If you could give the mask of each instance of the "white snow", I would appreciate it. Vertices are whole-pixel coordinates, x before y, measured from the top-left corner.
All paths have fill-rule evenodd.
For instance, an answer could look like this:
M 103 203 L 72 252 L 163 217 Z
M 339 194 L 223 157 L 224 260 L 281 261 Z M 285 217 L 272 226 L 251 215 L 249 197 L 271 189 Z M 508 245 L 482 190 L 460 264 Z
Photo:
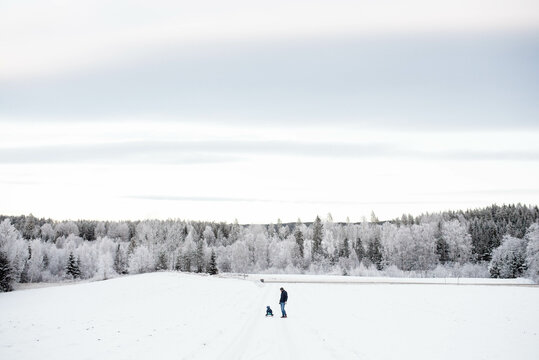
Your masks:
M 539 359 L 539 288 L 535 286 L 512 286 L 494 281 L 500 286 L 425 284 L 389 284 L 380 278 L 378 283 L 338 283 L 340 277 L 316 276 L 251 275 L 244 279 L 202 276 L 169 272 L 160 272 L 119 278 L 98 282 L 23 290 L 0 294 L 0 359 L 169 359 L 475 359 Z M 289 294 L 288 319 L 279 319 L 279 286 L 284 286 Z M 259 278 L 277 281 L 320 280 L 312 283 L 283 282 L 261 283 Z M 266 305 L 271 305 L 276 317 L 264 318 Z

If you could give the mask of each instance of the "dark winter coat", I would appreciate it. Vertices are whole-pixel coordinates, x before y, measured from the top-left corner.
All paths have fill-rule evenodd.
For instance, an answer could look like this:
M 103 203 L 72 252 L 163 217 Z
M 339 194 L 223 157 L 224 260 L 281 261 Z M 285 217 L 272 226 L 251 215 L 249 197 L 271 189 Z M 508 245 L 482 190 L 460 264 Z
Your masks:
M 283 303 L 287 302 L 288 298 L 288 296 L 286 290 L 283 290 L 281 293 L 280 299 L 279 303 Z

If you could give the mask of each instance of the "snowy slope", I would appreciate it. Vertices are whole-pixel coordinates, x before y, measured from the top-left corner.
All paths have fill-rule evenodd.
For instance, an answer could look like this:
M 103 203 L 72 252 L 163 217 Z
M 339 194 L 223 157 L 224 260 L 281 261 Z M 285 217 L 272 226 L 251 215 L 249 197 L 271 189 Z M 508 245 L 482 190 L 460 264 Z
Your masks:
M 165 272 L 124 277 L 106 281 L 26 290 L 0 294 L 0 359 L 224 359 L 509 359 L 538 359 L 539 352 L 539 287 L 426 285 L 288 283 L 282 284 L 289 292 L 288 319 L 278 318 L 279 283 L 261 283 L 255 275 L 252 280 L 221 278 Z M 277 317 L 264 318 L 265 305 L 271 305 Z

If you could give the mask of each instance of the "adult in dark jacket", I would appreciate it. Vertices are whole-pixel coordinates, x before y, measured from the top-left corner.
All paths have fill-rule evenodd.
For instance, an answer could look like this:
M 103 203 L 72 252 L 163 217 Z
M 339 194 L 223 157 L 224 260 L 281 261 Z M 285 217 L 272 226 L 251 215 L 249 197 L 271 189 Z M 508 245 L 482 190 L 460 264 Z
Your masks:
M 281 309 L 282 314 L 281 318 L 287 318 L 287 315 L 285 309 L 285 305 L 288 299 L 288 297 L 287 293 L 284 289 L 283 287 L 280 288 L 281 294 L 279 302 Z

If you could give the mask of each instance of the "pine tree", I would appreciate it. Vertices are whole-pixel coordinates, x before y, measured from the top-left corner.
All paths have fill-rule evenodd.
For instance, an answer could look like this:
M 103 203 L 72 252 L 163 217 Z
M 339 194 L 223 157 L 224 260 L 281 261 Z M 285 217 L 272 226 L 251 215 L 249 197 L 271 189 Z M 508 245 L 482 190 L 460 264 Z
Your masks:
M 113 267 L 117 274 L 126 274 L 128 273 L 127 268 L 127 264 L 122 255 L 122 250 L 121 252 L 120 244 L 117 245 L 116 255 L 115 255 Z
M 302 224 L 300 220 L 298 219 L 295 230 L 294 235 L 296 243 L 298 247 L 299 254 L 298 254 L 300 259 L 303 259 L 304 255 L 304 241 L 303 234 L 301 230 L 301 226 Z
M 379 221 L 379 220 L 375 214 L 374 211 L 371 211 L 371 218 L 370 222 L 374 224 L 378 223 Z
M 160 252 L 158 258 L 158 260 L 156 266 L 156 270 L 166 270 L 167 268 L 167 262 L 166 255 L 164 252 Z
M 322 250 L 322 246 L 323 226 L 321 222 L 321 219 L 317 216 L 313 225 L 313 236 L 312 253 L 312 257 L 313 261 L 316 261 L 321 260 L 323 251 Z
M 436 252 L 438 256 L 439 261 L 441 264 L 445 264 L 449 259 L 449 247 L 447 243 L 442 236 L 436 239 Z
M 67 266 L 66 267 L 66 274 L 71 277 L 74 278 L 80 278 L 81 273 L 80 270 L 80 260 L 76 259 L 72 252 L 71 252 L 69 257 Z
M 204 243 L 203 239 L 199 239 L 197 245 L 195 257 L 196 263 L 196 272 L 201 274 L 204 270 Z
M 377 269 L 380 270 L 382 269 L 382 261 L 381 244 L 379 239 L 377 235 L 374 240 L 369 243 L 367 253 L 367 257 L 372 263 L 376 265 Z
M 216 256 L 214 250 L 212 250 L 209 264 L 207 270 L 207 271 L 210 275 L 214 275 L 218 274 L 218 270 L 216 260 Z
M 132 237 L 129 243 L 128 250 L 128 255 L 132 255 L 134 252 L 137 246 L 137 244 L 135 238 L 136 237 Z
M 438 256 L 439 261 L 443 264 L 449 261 L 449 246 L 446 241 L 443 237 L 442 230 L 442 223 L 443 222 L 439 221 L 437 227 L 436 234 L 435 232 L 436 244 L 436 252 Z
M 33 238 L 35 234 L 36 223 L 36 219 L 31 213 L 30 215 L 26 217 L 23 229 L 22 230 L 22 234 L 24 238 L 29 240 Z
M 4 252 L 0 251 L 0 292 L 5 292 L 12 291 L 13 276 L 11 267 L 9 263 L 9 260 Z
M 46 270 L 48 268 L 49 264 L 49 258 L 46 252 L 43 257 L 42 270 Z
M 339 252 L 339 257 L 345 258 L 349 258 L 350 254 L 349 241 L 347 237 L 344 238 L 342 246 Z
M 365 250 L 363 246 L 361 238 L 358 237 L 355 242 L 353 246 L 353 248 L 358 259 L 358 261 L 360 264 L 365 256 Z

